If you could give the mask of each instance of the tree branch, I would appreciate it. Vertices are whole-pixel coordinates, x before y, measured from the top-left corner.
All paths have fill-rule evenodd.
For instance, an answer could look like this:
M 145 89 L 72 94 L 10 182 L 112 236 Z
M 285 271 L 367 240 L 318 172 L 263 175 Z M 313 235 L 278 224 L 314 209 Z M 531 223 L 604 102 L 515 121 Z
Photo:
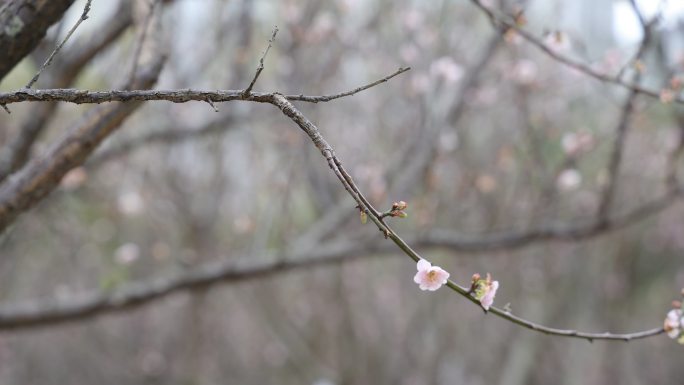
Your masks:
M 233 119 L 233 116 L 226 116 L 212 121 L 197 129 L 170 128 L 168 129 L 155 131 L 138 137 L 125 140 L 110 147 L 94 154 L 90 160 L 86 163 L 88 167 L 96 167 L 110 160 L 124 155 L 136 149 L 150 144 L 165 143 L 174 143 L 197 138 L 227 131 L 234 127 L 230 124 Z
M 356 202 L 359 208 L 365 211 L 385 237 L 390 239 L 408 256 L 417 263 L 423 258 L 384 222 L 380 212 L 371 205 L 359 189 L 334 153 L 333 149 L 323 137 L 317 127 L 302 114 L 284 97 L 278 94 L 274 94 L 269 102 L 277 107 L 303 130 L 319 150 L 328 163 L 329 166 L 349 194 Z M 659 328 L 628 334 L 598 333 L 590 333 L 546 327 L 513 315 L 509 312 L 491 306 L 489 312 L 518 325 L 534 331 L 550 335 L 583 339 L 591 342 L 595 340 L 614 340 L 627 341 L 655 336 L 664 332 L 663 328 Z M 470 290 L 460 286 L 449 279 L 446 286 L 479 306 L 479 301 L 471 295 Z
M 86 320 L 98 315 L 123 311 L 142 306 L 177 292 L 202 289 L 218 284 L 233 283 L 267 277 L 272 275 L 300 269 L 327 266 L 360 259 L 363 254 L 347 254 L 345 248 L 326 247 L 319 249 L 319 254 L 294 258 L 287 256 L 282 256 L 275 258 L 277 262 L 236 269 L 234 261 L 222 261 L 207 263 L 180 274 L 163 278 L 152 279 L 140 282 L 127 284 L 111 292 L 95 291 L 78 295 L 74 299 L 62 300 L 30 301 L 17 304 L 0 305 L 0 330 L 23 330 L 63 323 Z
M 108 102 L 149 101 L 168 101 L 176 103 L 183 103 L 191 101 L 198 101 L 205 102 L 209 100 L 216 103 L 240 100 L 266 103 L 273 94 L 252 92 L 246 96 L 242 90 L 220 90 L 214 91 L 185 89 L 181 90 L 126 90 L 94 91 L 70 89 L 51 89 L 39 90 L 23 89 L 11 92 L 0 93 L 0 104 L 10 104 L 30 101 L 35 102 L 47 102 L 58 101 L 79 104 L 98 104 Z M 285 95 L 285 98 L 291 101 L 299 101 L 315 103 L 326 102 L 347 96 L 350 96 L 373 87 L 411 69 L 409 68 L 400 68 L 394 73 L 374 82 L 347 92 L 330 95 L 315 96 L 297 95 Z
M 660 92 L 644 88 L 636 84 L 625 82 L 620 77 L 607 74 L 598 71 L 592 68 L 588 65 L 563 55 L 548 47 L 544 42 L 525 30 L 519 27 L 513 22 L 509 22 L 498 16 L 490 9 L 483 5 L 480 0 L 471 0 L 472 3 L 484 13 L 490 20 L 493 26 L 498 30 L 502 32 L 509 29 L 514 31 L 526 41 L 556 61 L 585 74 L 586 75 L 602 82 L 619 86 L 634 92 L 654 98 L 660 99 Z M 672 101 L 677 103 L 684 104 L 684 97 L 677 95 Z
M 622 108 L 610 157 L 608 167 L 608 180 L 602 194 L 597 213 L 597 218 L 598 222 L 605 221 L 607 217 L 614 198 L 620 166 L 630 120 L 634 109 L 634 105 L 638 92 L 634 90 L 630 90 Z M 641 60 L 646 51 L 651 40 L 651 34 L 650 23 L 646 22 L 634 0 L 630 4 L 637 15 L 642 27 L 643 37 L 638 50 L 634 59 L 635 63 Z M 638 85 L 641 79 L 642 71 L 636 68 L 630 84 Z M 621 77 L 623 73 L 619 73 L 617 78 Z

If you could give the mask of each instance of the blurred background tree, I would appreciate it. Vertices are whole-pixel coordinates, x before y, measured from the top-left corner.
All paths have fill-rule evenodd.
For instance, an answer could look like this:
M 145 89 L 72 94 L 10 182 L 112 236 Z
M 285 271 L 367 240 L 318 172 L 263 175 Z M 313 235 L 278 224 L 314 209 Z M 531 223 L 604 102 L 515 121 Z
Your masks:
M 421 253 L 450 272 L 454 281 L 467 283 L 474 272 L 490 272 L 502 283 L 496 302 L 542 324 L 593 331 L 627 332 L 658 326 L 684 283 L 684 227 L 678 179 L 684 117 L 678 98 L 683 59 L 684 8 L 676 1 L 491 1 L 484 4 L 536 37 L 552 52 L 573 59 L 599 74 L 658 93 L 655 98 L 595 79 L 554 59 L 511 29 L 491 22 L 472 2 L 457 0 L 430 1 L 344 0 L 326 2 L 246 0 L 94 1 L 90 13 L 32 88 L 114 89 L 143 83 L 136 76 L 159 51 L 167 57 L 154 87 L 158 89 L 245 89 L 276 24 L 280 29 L 254 90 L 313 95 L 332 94 L 380 79 L 402 65 L 413 70 L 356 96 L 322 104 L 297 104 L 309 119 L 318 125 L 374 205 L 385 209 L 399 199 L 409 202 L 409 218 L 391 221 Z M 625 344 L 554 338 L 531 332 L 489 315 L 448 291 L 421 292 L 411 280 L 416 268 L 369 225 L 362 226 L 352 203 L 308 139 L 276 109 L 254 103 L 185 103 L 149 102 L 122 113 L 123 124 L 87 160 L 64 175 L 59 187 L 5 230 L 0 241 L 0 314 L 23 302 L 80 300 L 82 293 L 111 294 L 157 278 L 181 276 L 202 266 L 252 267 L 307 260 L 296 268 L 222 281 L 225 285 L 198 285 L 113 314 L 87 314 L 71 322 L 8 328 L 0 333 L 0 382 L 7 384 L 295 383 L 324 384 L 400 383 L 537 384 L 677 384 L 684 376 L 681 347 L 662 336 Z M 0 116 L 0 175 L 7 193 L 24 170 L 37 164 L 94 109 L 117 107 L 48 103 L 16 103 Z M 34 33 L 54 23 L 45 36 L 22 39 L 26 53 L 7 47 L 1 92 L 23 88 L 82 14 L 85 1 L 0 0 L 0 21 L 6 34 L 18 17 L 28 24 L 22 2 L 45 11 L 31 27 Z

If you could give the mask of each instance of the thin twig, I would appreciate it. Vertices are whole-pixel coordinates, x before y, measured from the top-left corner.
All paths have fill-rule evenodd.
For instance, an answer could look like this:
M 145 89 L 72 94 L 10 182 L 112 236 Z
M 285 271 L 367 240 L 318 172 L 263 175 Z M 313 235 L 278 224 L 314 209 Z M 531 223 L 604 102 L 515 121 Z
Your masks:
M 26 89 L 30 89 L 32 86 L 38 79 L 40 75 L 45 68 L 50 65 L 52 61 L 55 56 L 69 39 L 82 22 L 88 19 L 88 14 L 91 8 L 91 4 L 92 0 L 87 0 L 82 13 L 80 17 L 72 27 L 67 34 L 63 40 L 59 43 L 46 60 L 34 76 L 25 87 Z
M 273 30 L 271 37 L 268 42 L 268 44 L 261 57 L 255 74 L 252 80 L 247 88 L 243 92 L 244 96 L 249 96 L 255 84 L 264 68 L 264 61 L 272 45 L 275 40 L 278 30 L 279 32 L 277 25 Z
M 135 49 L 131 59 L 131 67 L 128 74 L 126 82 L 127 84 L 131 84 L 135 76 L 143 46 L 147 37 L 149 26 L 153 15 L 159 0 L 153 0 L 149 7 L 149 11 L 147 13 L 143 22 L 142 23 L 140 33 L 136 42 Z
M 639 46 L 633 57 L 625 63 L 616 76 L 617 79 L 621 79 L 628 68 L 632 67 L 642 60 L 643 56 L 648 45 L 643 43 L 650 39 L 650 30 L 657 24 L 661 17 L 663 10 L 661 1 L 657 14 L 649 21 L 647 21 L 637 5 L 635 0 L 629 0 L 631 6 L 639 21 L 643 35 L 642 41 Z M 637 82 L 631 81 L 634 85 Z M 636 70 L 639 71 L 638 67 Z
M 286 98 L 291 101 L 301 101 L 314 103 L 327 102 L 344 97 L 353 95 L 382 83 L 386 82 L 396 76 L 410 70 L 410 67 L 400 67 L 397 71 L 383 78 L 376 81 L 349 91 L 332 95 L 312 96 L 306 96 L 302 94 L 298 95 L 286 95 Z

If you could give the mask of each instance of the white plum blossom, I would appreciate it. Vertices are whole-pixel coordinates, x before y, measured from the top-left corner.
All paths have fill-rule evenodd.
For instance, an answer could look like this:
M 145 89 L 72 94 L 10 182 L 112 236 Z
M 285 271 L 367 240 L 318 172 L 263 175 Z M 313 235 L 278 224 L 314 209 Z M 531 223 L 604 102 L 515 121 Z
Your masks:
M 577 132 L 570 132 L 566 133 L 562 136 L 561 143 L 562 148 L 566 155 L 571 156 L 575 156 L 581 153 L 589 151 L 594 145 L 594 139 L 593 135 L 589 132 L 581 130 Z
M 438 266 L 434 266 L 429 262 L 423 259 L 417 262 L 417 269 L 418 271 L 414 277 L 414 282 L 418 284 L 421 290 L 425 290 L 434 291 L 440 288 L 443 284 L 447 283 L 450 274 Z
M 678 338 L 680 334 L 684 328 L 684 318 L 682 318 L 682 309 L 671 309 L 668 313 L 665 319 L 664 324 L 664 329 L 667 334 L 670 338 L 674 339 Z
M 578 170 L 571 168 L 562 171 L 558 176 L 556 183 L 558 188 L 562 190 L 569 191 L 578 188 L 582 181 L 582 177 Z
M 125 192 L 118 196 L 117 201 L 117 207 L 119 211 L 123 214 L 127 216 L 133 216 L 139 214 L 143 211 L 145 207 L 145 203 L 142 197 L 138 192 L 134 191 Z
M 532 85 L 538 77 L 538 67 L 536 63 L 530 60 L 520 60 L 513 66 L 511 76 L 513 80 L 520 84 L 525 85 Z
M 441 80 L 447 83 L 454 83 L 458 81 L 462 78 L 464 74 L 464 70 L 462 66 L 455 62 L 450 56 L 445 56 L 438 59 L 430 65 L 430 72 L 432 76 Z
M 121 265 L 130 265 L 138 259 L 140 255 L 140 249 L 138 245 L 133 243 L 125 243 L 116 249 L 114 254 L 114 258 L 117 263 Z

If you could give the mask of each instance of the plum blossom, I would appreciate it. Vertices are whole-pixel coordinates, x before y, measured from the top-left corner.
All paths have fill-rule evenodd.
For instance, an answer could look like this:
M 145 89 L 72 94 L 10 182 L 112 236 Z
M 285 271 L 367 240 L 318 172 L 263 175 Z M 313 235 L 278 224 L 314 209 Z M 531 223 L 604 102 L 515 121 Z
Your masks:
M 417 262 L 417 269 L 418 271 L 414 277 L 414 282 L 418 284 L 421 290 L 425 290 L 434 291 L 440 288 L 443 284 L 447 283 L 450 274 L 438 266 L 434 266 L 429 262 L 423 259 Z
M 534 83 L 538 76 L 539 71 L 536 63 L 530 60 L 520 60 L 513 66 L 511 76 L 513 80 L 522 85 L 531 85 Z
M 561 190 L 568 191 L 577 189 L 581 183 L 582 177 L 578 170 L 573 168 L 569 168 L 562 171 L 558 176 L 556 182 L 557 187 Z
M 487 311 L 489 310 L 492 305 L 494 301 L 495 296 L 499 286 L 499 281 L 493 281 L 491 276 L 488 272 L 485 279 L 481 279 L 481 276 L 478 274 L 474 274 L 472 279 L 472 283 L 471 290 L 474 294 L 475 298 L 480 301 L 482 307 Z
M 122 265 L 129 265 L 136 261 L 140 255 L 140 249 L 138 245 L 133 243 L 125 243 L 116 249 L 114 254 L 114 258 L 116 262 Z
M 489 310 L 494 301 L 495 296 L 498 289 L 499 285 L 498 281 L 493 281 L 486 287 L 485 294 L 480 300 L 482 306 L 485 310 Z
M 569 51 L 571 47 L 570 40 L 566 33 L 560 31 L 557 31 L 547 34 L 544 40 L 545 45 L 552 51 L 556 53 L 563 53 Z
M 430 65 L 430 72 L 432 76 L 441 80 L 447 83 L 454 83 L 458 81 L 463 77 L 464 73 L 464 69 L 450 57 L 445 56 L 438 59 Z
M 581 130 L 577 132 L 570 132 L 566 133 L 562 136 L 561 143 L 563 150 L 567 156 L 576 156 L 581 153 L 586 152 L 592 149 L 595 141 L 593 135 L 587 131 Z
M 682 309 L 671 309 L 668 313 L 665 319 L 664 324 L 664 329 L 667 334 L 670 338 L 674 339 L 678 338 L 684 327 L 684 318 L 682 318 Z M 684 339 L 682 342 L 684 343 Z

